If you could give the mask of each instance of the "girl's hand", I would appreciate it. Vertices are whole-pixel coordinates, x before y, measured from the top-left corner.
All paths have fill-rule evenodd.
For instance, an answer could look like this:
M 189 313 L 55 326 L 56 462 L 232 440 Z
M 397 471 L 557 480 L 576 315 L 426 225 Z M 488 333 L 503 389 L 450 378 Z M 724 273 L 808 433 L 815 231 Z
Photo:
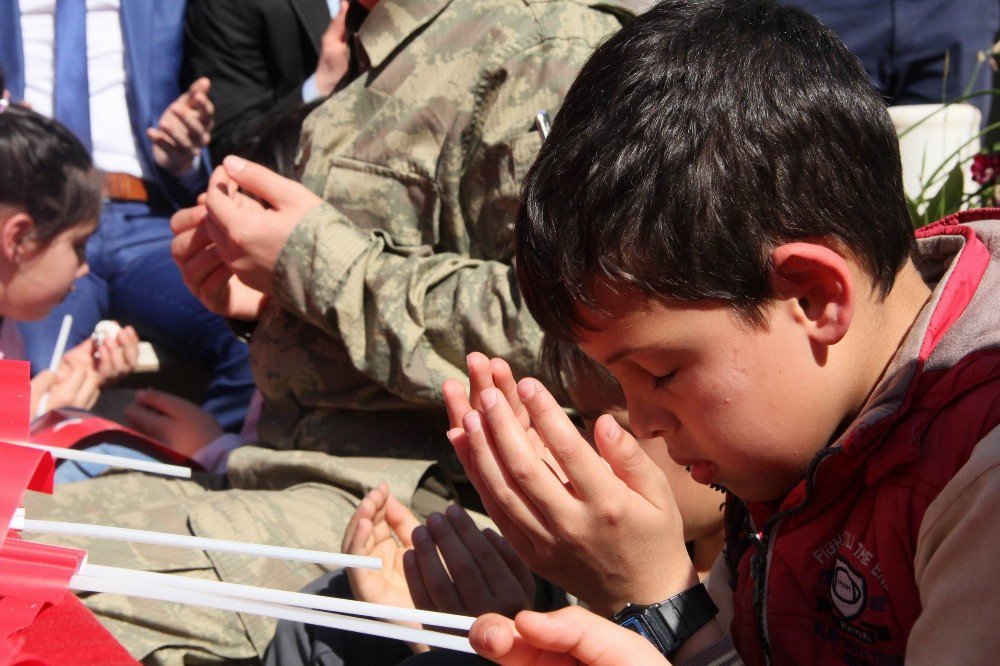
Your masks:
M 139 338 L 132 326 L 126 326 L 115 333 L 104 336 L 100 341 L 92 337 L 85 340 L 65 353 L 64 358 L 72 357 L 82 363 L 90 363 L 100 377 L 102 387 L 107 387 L 119 381 L 134 371 L 138 361 L 138 352 Z
M 41 371 L 31 382 L 31 414 L 37 415 L 38 404 L 43 394 L 48 394 L 46 412 L 63 407 L 73 407 L 89 410 L 94 406 L 100 394 L 101 378 L 90 361 L 83 361 L 78 357 L 67 354 L 57 372 Z

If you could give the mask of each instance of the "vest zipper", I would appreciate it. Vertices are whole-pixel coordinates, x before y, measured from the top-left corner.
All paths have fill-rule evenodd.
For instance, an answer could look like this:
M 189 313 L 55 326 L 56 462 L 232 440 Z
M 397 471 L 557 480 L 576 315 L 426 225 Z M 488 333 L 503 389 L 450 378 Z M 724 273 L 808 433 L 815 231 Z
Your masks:
M 820 463 L 831 455 L 842 452 L 842 447 L 830 447 L 819 452 L 811 463 L 806 475 L 806 488 L 803 500 L 796 505 L 771 516 L 762 530 L 758 533 L 748 513 L 748 520 L 754 533 L 751 538 L 758 551 L 750 558 L 750 574 L 753 581 L 753 601 L 758 638 L 764 654 L 766 665 L 771 663 L 771 648 L 767 628 L 766 608 L 767 604 L 767 576 L 771 559 L 773 542 L 779 522 L 787 517 L 793 517 L 804 511 L 812 496 L 816 471 Z

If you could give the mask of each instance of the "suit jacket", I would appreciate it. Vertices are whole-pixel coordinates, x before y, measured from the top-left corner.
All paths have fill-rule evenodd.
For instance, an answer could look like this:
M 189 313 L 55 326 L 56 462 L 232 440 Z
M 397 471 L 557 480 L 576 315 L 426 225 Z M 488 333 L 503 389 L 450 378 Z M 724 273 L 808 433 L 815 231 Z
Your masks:
M 155 164 L 152 153 L 152 144 L 145 134 L 146 128 L 156 125 L 164 110 L 177 98 L 181 91 L 181 71 L 183 52 L 183 21 L 185 5 L 184 0 L 123 0 L 120 11 L 127 75 L 126 92 L 132 131 L 139 148 L 139 157 L 145 173 L 149 174 L 160 188 L 164 196 L 176 206 L 190 204 L 197 193 L 204 190 L 208 172 L 207 153 L 202 156 L 200 178 L 188 179 L 183 183 Z M 25 93 L 24 57 L 18 0 L 2 0 L 0 7 L 0 59 L 13 100 L 20 101 Z
M 190 0 L 186 22 L 187 49 L 192 73 L 196 76 L 208 76 L 212 82 L 210 96 L 216 108 L 216 122 L 211 148 L 212 157 L 217 161 L 237 147 L 254 123 L 269 112 L 291 110 L 302 103 L 301 86 L 315 71 L 320 51 L 321 38 L 331 19 L 326 0 Z

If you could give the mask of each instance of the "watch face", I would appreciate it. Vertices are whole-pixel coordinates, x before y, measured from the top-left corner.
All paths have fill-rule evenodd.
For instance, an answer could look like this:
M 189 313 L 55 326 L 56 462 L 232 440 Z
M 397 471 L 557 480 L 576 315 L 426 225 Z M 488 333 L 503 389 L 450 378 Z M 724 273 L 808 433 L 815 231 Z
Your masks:
M 639 618 L 635 617 L 631 617 L 620 622 L 620 626 L 633 631 L 645 638 L 647 640 L 655 644 L 658 644 L 653 638 Z

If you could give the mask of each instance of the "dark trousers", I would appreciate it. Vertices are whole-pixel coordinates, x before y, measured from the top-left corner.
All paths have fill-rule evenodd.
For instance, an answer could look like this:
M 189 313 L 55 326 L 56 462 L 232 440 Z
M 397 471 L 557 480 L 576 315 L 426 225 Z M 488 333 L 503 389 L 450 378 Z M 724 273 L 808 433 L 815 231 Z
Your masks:
M 186 287 L 169 251 L 173 235 L 169 227 L 169 211 L 151 209 L 146 203 L 110 201 L 105 203 L 98 229 L 89 241 L 86 250 L 91 273 L 76 282 L 74 292 L 43 321 L 19 324 L 33 373 L 48 368 L 64 314 L 72 314 L 74 318 L 69 340 L 69 348 L 88 338 L 100 319 L 116 319 L 124 325 L 133 325 L 141 338 L 162 346 L 178 357 L 199 364 L 212 376 L 202 406 L 214 415 L 224 429 L 237 430 L 243 420 L 254 389 L 247 345 L 236 338 L 222 318 L 207 311 Z
M 989 50 L 1000 28 L 1000 3 L 993 0 L 781 0 L 782 4 L 796 6 L 809 11 L 835 32 L 861 61 L 875 86 L 881 91 L 890 105 L 937 103 L 954 100 L 966 93 L 991 89 L 992 71 L 989 62 L 978 62 L 977 52 Z M 981 109 L 984 125 L 989 116 L 991 96 L 982 95 L 968 101 Z

